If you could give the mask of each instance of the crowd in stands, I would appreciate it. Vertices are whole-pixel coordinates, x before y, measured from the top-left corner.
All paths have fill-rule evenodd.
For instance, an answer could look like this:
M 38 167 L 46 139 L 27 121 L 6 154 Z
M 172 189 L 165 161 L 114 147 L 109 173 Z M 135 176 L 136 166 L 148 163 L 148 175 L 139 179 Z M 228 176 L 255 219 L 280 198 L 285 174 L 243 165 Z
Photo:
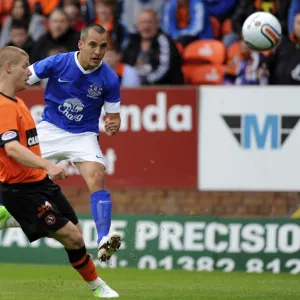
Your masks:
M 24 49 L 30 56 L 31 63 L 57 53 L 78 50 L 77 44 L 80 37 L 80 31 L 86 24 L 95 23 L 102 25 L 108 31 L 109 45 L 104 60 L 108 64 L 116 71 L 120 78 L 121 85 L 125 87 L 134 87 L 144 85 L 214 84 L 235 85 L 263 85 L 267 84 L 284 85 L 296 85 L 300 83 L 300 0 L 0 0 L 0 47 L 11 45 Z M 255 11 L 265 11 L 274 14 L 282 24 L 283 36 L 280 45 L 273 51 L 258 53 L 248 48 L 241 35 L 242 25 L 246 18 Z

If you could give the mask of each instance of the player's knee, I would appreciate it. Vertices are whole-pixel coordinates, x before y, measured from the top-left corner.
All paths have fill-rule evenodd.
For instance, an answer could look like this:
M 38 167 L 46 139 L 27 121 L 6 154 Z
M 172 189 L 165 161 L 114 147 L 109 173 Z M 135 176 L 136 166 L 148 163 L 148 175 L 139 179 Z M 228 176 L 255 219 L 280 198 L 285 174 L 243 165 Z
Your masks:
M 93 187 L 94 192 L 95 191 L 100 190 L 104 188 L 104 172 L 102 171 L 94 171 L 89 177 L 89 186 Z
M 80 249 L 84 246 L 84 240 L 82 234 L 79 230 L 74 231 L 70 232 L 67 238 L 66 242 L 65 247 L 71 250 L 75 250 Z

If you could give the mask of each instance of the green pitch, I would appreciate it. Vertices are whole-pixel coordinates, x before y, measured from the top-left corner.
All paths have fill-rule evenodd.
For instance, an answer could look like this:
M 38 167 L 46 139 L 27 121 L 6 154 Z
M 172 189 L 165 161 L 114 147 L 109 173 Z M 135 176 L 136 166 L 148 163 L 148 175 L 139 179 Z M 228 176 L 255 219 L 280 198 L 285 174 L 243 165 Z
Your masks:
M 114 289 L 120 294 L 120 299 L 129 300 L 137 299 L 142 300 L 175 300 L 179 299 L 200 300 L 238 300 L 242 299 L 253 300 L 287 300 L 300 299 L 300 277 L 286 274 L 275 275 L 269 274 L 223 273 L 202 273 L 183 271 L 165 271 L 161 270 L 151 271 L 145 271 L 130 269 L 98 269 L 100 276 Z M 71 267 L 61 266 L 10 265 L 0 264 L 0 300 L 7 300 L 65 300 L 94 299 L 85 283 L 79 279 L 78 275 Z

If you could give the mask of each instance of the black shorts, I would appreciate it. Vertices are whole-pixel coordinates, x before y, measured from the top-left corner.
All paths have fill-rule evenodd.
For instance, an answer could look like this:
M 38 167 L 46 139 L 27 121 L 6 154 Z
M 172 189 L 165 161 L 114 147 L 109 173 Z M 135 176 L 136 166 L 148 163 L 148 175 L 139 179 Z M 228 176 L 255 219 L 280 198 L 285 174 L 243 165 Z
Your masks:
M 37 240 L 40 238 L 49 236 L 49 234 L 54 233 L 66 225 L 70 221 L 76 225 L 78 223 L 78 219 L 74 211 L 58 185 L 54 184 L 52 180 L 47 176 L 44 180 L 36 182 L 28 183 L 7 184 L 3 183 L 1 184 L 3 204 L 13 217 L 17 220 L 30 242 Z

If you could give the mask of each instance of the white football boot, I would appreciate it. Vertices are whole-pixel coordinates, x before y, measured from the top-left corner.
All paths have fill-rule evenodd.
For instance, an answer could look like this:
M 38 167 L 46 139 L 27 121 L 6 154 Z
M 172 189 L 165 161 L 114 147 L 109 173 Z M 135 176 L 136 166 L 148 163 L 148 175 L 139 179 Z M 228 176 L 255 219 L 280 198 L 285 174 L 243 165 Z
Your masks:
M 119 294 L 108 286 L 104 281 L 102 284 L 98 286 L 94 291 L 93 289 L 94 297 L 103 298 L 119 298 Z
M 105 262 L 109 261 L 109 260 L 114 252 L 115 253 L 120 247 L 121 245 L 121 237 L 119 233 L 115 232 L 112 233 L 111 232 L 108 236 L 104 236 L 101 240 L 99 244 L 98 257 L 99 260 Z

